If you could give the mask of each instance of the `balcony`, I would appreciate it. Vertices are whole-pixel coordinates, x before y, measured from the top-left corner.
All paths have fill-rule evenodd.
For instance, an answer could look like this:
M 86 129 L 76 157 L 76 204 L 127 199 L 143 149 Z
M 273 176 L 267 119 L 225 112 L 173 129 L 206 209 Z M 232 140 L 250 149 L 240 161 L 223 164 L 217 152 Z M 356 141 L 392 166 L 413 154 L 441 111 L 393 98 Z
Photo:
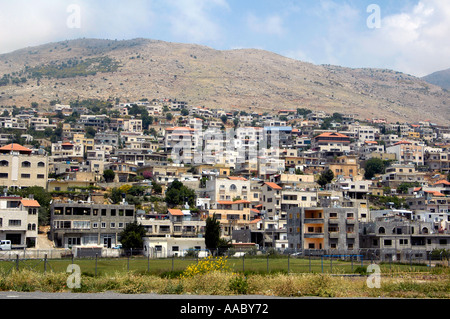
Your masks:
M 347 238 L 352 238 L 356 239 L 357 237 L 357 233 L 355 232 L 347 232 Z
M 339 232 L 335 231 L 331 232 L 329 232 L 329 237 L 330 239 L 334 239 L 339 238 Z
M 324 224 L 324 219 L 320 218 L 305 218 L 304 221 L 305 224 Z
M 304 234 L 304 238 L 324 238 L 324 233 L 322 232 L 314 232 L 312 233 L 306 233 Z

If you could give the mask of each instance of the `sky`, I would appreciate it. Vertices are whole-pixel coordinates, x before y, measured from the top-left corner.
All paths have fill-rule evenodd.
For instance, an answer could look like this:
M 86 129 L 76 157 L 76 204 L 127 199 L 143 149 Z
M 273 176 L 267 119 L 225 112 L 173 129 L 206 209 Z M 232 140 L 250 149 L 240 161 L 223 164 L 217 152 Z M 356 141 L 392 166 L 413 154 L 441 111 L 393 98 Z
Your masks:
M 202 44 L 218 50 L 245 48 L 263 49 L 291 58 L 315 64 L 329 64 L 355 68 L 365 67 L 390 69 L 421 77 L 434 72 L 450 68 L 450 0 L 224 0 L 13 0 L 0 0 L 0 54 L 31 46 L 77 38 L 125 39 L 144 38 L 173 42 Z

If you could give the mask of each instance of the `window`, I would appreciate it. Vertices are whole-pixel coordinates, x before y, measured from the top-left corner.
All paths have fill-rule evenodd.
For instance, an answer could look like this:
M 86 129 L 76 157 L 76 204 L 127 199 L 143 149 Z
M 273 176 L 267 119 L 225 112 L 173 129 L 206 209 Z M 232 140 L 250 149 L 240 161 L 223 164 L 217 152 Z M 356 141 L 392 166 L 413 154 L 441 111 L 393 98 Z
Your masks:
M 36 165 L 40 168 L 45 167 L 45 163 L 44 162 L 40 162 Z
M 9 176 L 8 173 L 0 173 L 0 179 L 8 179 Z
M 88 221 L 73 221 L 73 229 L 90 229 L 90 222 Z
M 388 239 L 385 239 L 384 242 L 384 246 L 392 246 L 392 240 Z
M 31 177 L 31 175 L 29 174 L 21 174 L 21 178 L 26 179 L 30 179 Z
M 38 174 L 37 177 L 37 179 L 45 179 L 45 175 L 43 174 Z
M 0 163 L 0 167 L 9 167 L 9 162 L 4 160 L 5 161 L 1 161 Z
M 22 163 L 22 167 L 25 168 L 30 168 L 31 167 L 31 163 L 27 161 L 23 162 Z
M 21 226 L 21 220 L 9 220 L 9 226 L 12 227 L 17 227 Z

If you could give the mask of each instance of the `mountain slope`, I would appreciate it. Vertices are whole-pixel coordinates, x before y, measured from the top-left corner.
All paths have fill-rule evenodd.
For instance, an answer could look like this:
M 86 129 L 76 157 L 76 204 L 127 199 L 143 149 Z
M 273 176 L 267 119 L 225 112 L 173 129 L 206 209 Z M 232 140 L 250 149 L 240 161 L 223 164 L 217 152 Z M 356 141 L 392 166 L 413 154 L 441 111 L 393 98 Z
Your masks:
M 433 84 L 441 87 L 447 90 L 450 90 L 450 69 L 446 69 L 448 70 L 439 71 L 431 74 L 422 78 L 424 80 L 431 84 Z
M 45 107 L 50 101 L 60 99 L 64 104 L 78 98 L 118 98 L 122 101 L 132 101 L 144 98 L 173 98 L 186 101 L 194 106 L 264 112 L 281 109 L 302 107 L 330 112 L 355 113 L 361 118 L 384 118 L 396 122 L 427 120 L 446 125 L 450 119 L 448 109 L 449 93 L 416 77 L 389 70 L 373 69 L 354 69 L 325 65 L 319 66 L 287 58 L 270 52 L 252 49 L 221 51 L 202 46 L 141 39 L 118 41 L 90 39 L 80 39 L 43 45 L 38 47 L 28 48 L 0 56 L 0 74 L 27 78 L 26 83 L 16 82 L 0 87 L 0 105 L 28 106 L 34 101 Z M 81 65 L 85 68 L 75 77 L 57 77 L 71 72 Z M 54 73 L 42 73 L 40 77 L 33 77 L 32 71 L 40 68 Z M 91 61 L 107 61 L 117 67 L 101 68 L 101 62 L 96 64 Z

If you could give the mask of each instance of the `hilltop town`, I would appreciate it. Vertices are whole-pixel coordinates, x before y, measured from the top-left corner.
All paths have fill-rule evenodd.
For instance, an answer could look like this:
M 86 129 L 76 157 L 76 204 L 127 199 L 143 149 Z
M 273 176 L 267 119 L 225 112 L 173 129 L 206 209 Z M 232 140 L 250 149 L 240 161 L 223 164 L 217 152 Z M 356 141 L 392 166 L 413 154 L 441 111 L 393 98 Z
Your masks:
M 301 108 L 260 113 L 249 110 L 228 110 L 194 106 L 174 98 L 146 98 L 133 102 L 114 100 L 77 100 L 66 104 L 56 99 L 47 105 L 32 104 L 28 107 L 0 107 L 0 184 L 4 188 L 0 201 L 0 239 L 10 240 L 15 247 L 39 248 L 39 226 L 49 226 L 48 238 L 56 248 L 96 247 L 102 250 L 120 248 L 120 234 L 129 223 L 137 222 L 145 228 L 145 252 L 155 257 L 184 256 L 189 250 L 206 251 L 205 232 L 207 218 L 214 216 L 220 223 L 220 235 L 227 248 L 259 251 L 271 249 L 284 253 L 311 254 L 357 254 L 393 260 L 424 259 L 434 252 L 450 250 L 450 126 L 442 126 L 426 120 L 411 123 L 399 122 L 393 123 L 381 118 L 358 118 L 353 114 L 309 110 Z

